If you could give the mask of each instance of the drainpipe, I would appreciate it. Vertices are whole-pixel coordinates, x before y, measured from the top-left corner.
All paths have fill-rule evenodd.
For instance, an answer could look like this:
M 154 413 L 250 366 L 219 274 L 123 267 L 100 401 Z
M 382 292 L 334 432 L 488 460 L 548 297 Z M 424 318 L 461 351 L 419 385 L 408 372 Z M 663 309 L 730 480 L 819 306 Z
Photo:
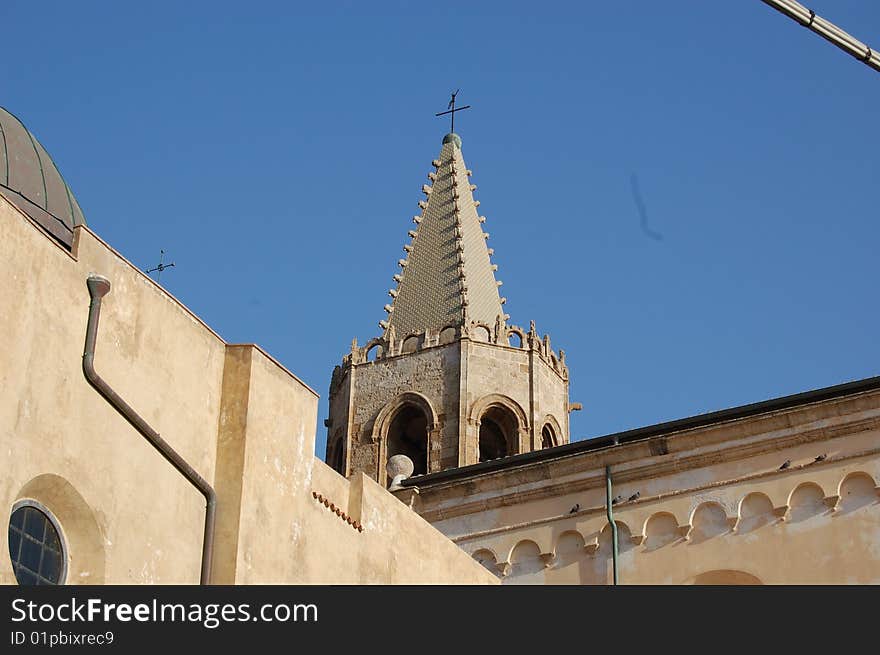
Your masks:
M 92 274 L 87 281 L 87 285 L 91 299 L 82 366 L 84 374 L 89 383 L 144 437 L 206 498 L 206 511 L 201 564 L 200 585 L 210 584 L 213 549 L 216 502 L 216 493 L 210 485 L 101 378 L 94 369 L 95 346 L 102 298 L 110 291 L 110 282 L 104 277 Z
M 611 527 L 612 535 L 612 552 L 613 574 L 613 584 L 618 586 L 618 529 L 613 517 L 612 502 L 612 490 L 611 469 L 610 465 L 606 465 L 605 469 L 606 489 L 606 511 L 608 520 Z

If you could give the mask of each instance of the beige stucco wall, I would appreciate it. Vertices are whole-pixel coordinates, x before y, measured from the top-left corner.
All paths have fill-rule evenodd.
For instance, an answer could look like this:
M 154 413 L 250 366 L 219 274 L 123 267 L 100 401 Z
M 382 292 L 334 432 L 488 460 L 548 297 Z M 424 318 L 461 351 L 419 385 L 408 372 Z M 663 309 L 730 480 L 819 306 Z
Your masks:
M 876 391 L 714 426 L 675 433 L 603 449 L 421 487 L 415 503 L 421 513 L 508 584 L 607 584 L 611 582 L 611 533 L 605 510 L 605 464 L 611 466 L 615 495 L 640 498 L 614 506 L 614 518 L 619 527 L 619 576 L 623 584 L 736 583 L 755 580 L 768 584 L 880 584 L 880 392 Z M 778 468 L 788 459 L 791 467 Z
M 260 349 L 251 345 L 228 345 L 176 300 L 86 228 L 76 227 L 72 254 L 56 244 L 14 207 L 0 198 L 0 277 L 0 326 L 5 338 L 0 353 L 0 462 L 0 500 L 8 513 L 16 501 L 25 497 L 42 503 L 59 520 L 68 552 L 68 583 L 198 583 L 204 518 L 204 498 L 87 383 L 80 368 L 90 299 L 85 282 L 90 272 L 106 276 L 113 286 L 103 302 L 94 363 L 100 375 L 212 485 L 218 496 L 214 581 L 226 583 L 353 582 L 495 583 L 495 578 L 406 506 L 375 484 L 350 483 L 313 458 L 317 395 Z M 0 584 L 15 583 L 5 538 L 0 547 Z M 339 504 L 361 531 L 317 501 L 317 492 Z

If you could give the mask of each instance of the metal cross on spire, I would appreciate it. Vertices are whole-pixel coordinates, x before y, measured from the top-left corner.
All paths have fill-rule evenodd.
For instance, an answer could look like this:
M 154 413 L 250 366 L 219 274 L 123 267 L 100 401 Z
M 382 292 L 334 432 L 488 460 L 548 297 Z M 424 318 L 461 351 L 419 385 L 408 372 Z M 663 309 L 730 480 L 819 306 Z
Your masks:
M 160 263 L 154 268 L 147 270 L 147 275 L 153 272 L 157 272 L 157 281 L 160 279 L 162 271 L 167 268 L 174 267 L 175 265 L 173 261 L 169 264 L 164 264 L 164 250 L 160 250 Z
M 448 105 L 448 110 L 446 111 L 435 114 L 436 117 L 442 116 L 447 114 L 451 114 L 451 127 L 450 132 L 454 133 L 454 118 L 455 112 L 471 108 L 469 104 L 463 107 L 455 108 L 456 97 L 460 90 L 460 88 L 451 93 L 451 99 Z

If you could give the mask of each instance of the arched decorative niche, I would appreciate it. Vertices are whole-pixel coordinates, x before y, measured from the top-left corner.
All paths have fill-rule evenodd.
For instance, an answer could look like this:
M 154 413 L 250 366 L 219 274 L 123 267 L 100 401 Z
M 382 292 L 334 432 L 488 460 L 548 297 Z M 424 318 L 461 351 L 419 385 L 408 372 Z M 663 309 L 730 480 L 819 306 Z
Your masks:
M 561 560 L 569 560 L 578 559 L 584 556 L 586 544 L 585 539 L 580 532 L 573 530 L 562 532 L 557 540 L 555 552 L 557 557 Z
M 687 536 L 690 542 L 696 544 L 729 532 L 731 528 L 730 522 L 724 509 L 719 503 L 712 501 L 701 503 L 694 511 L 690 520 L 691 529 Z
M 823 513 L 829 509 L 824 492 L 820 486 L 813 482 L 804 482 L 796 487 L 790 495 L 788 500 L 789 510 L 788 520 L 792 522 L 800 522 Z
M 472 555 L 473 559 L 474 559 L 485 568 L 496 576 L 499 574 L 498 564 L 496 555 L 489 549 L 483 548 L 475 551 Z
M 847 475 L 840 483 L 838 492 L 839 498 L 837 509 L 842 513 L 849 513 L 878 502 L 878 495 L 875 482 L 870 474 L 863 472 L 854 472 Z
M 510 554 L 509 560 L 510 564 L 510 572 L 504 582 L 510 583 L 528 584 L 538 582 L 534 578 L 544 570 L 545 566 L 539 546 L 533 540 L 522 540 L 515 545 Z
M 629 551 L 634 548 L 634 544 L 631 530 L 627 524 L 621 521 L 615 520 L 618 533 L 618 553 L 621 554 Z M 612 529 L 610 524 L 606 523 L 602 529 L 598 537 L 598 548 L 600 553 L 611 556 L 613 541 Z
M 658 512 L 650 516 L 647 520 L 644 527 L 644 532 L 645 538 L 643 543 L 647 552 L 653 551 L 675 542 L 681 538 L 678 522 L 674 515 L 668 512 Z
M 16 503 L 32 501 L 46 508 L 54 518 L 65 546 L 66 554 L 66 584 L 103 584 L 105 580 L 105 552 L 104 539 L 93 509 L 75 488 L 65 479 L 57 475 L 48 473 L 35 477 L 23 486 L 16 497 Z
M 738 519 L 735 528 L 737 533 L 746 533 L 775 522 L 777 518 L 773 505 L 769 497 L 765 494 L 758 492 L 753 492 L 745 496 L 740 502 Z

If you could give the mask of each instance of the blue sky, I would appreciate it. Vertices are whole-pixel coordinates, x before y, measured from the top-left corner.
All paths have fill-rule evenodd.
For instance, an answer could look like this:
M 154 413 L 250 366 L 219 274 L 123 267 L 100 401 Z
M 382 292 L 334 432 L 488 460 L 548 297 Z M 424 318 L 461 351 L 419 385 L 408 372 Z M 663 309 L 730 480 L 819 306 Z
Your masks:
M 90 227 L 143 270 L 156 265 L 162 248 L 177 265 L 162 275 L 162 284 L 230 342 L 257 342 L 319 393 L 318 455 L 322 455 L 329 375 L 356 335 L 362 344 L 376 333 L 423 183 L 449 124 L 433 115 L 446 108 L 449 91 L 460 87 L 459 101 L 474 106 L 456 120 L 465 159 L 473 172 L 513 323 L 526 326 L 531 318 L 565 351 L 571 374 L 571 399 L 585 406 L 571 417 L 575 440 L 880 374 L 878 280 L 879 74 L 760 2 L 500 3 L 321 3 L 256 2 L 44 3 L 6 0 L 0 7 L 6 63 L 0 70 L 0 104 L 17 114 L 49 150 L 80 202 Z M 867 0 L 815 1 L 811 8 L 870 45 L 880 49 L 880 4 Z

